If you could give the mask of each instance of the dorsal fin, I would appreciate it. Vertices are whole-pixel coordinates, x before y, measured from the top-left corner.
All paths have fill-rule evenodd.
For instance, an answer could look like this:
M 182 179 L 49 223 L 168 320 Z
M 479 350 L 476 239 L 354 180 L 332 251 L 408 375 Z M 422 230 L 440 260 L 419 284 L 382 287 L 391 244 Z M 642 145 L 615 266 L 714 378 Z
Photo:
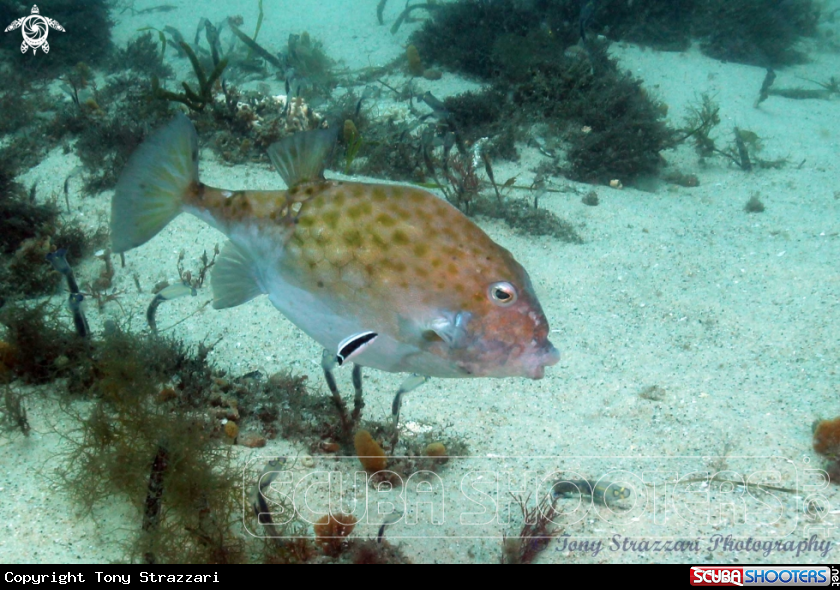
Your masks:
M 300 184 L 324 179 L 323 171 L 327 160 L 335 146 L 337 134 L 335 130 L 329 129 L 317 129 L 293 134 L 271 145 L 267 152 L 270 159 L 286 183 L 287 187 L 291 188 Z

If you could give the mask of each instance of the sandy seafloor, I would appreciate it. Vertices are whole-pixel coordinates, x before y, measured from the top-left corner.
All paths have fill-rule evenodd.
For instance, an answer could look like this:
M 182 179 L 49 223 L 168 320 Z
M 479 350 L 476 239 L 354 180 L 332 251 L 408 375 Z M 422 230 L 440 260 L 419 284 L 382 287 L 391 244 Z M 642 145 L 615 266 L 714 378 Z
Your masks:
M 441 475 L 453 491 L 471 469 L 561 470 L 634 483 L 636 502 L 613 510 L 581 506 L 562 525 L 570 540 L 602 541 L 601 552 L 570 552 L 555 540 L 538 560 L 546 562 L 835 562 L 838 552 L 751 552 L 713 544 L 713 535 L 797 542 L 816 533 L 819 540 L 840 541 L 840 488 L 826 485 L 817 471 L 823 461 L 811 449 L 811 422 L 840 415 L 840 124 L 840 101 L 771 99 L 753 107 L 765 70 L 708 59 L 696 49 L 670 54 L 615 43 L 612 54 L 668 106 L 672 124 L 681 124 L 688 104 L 707 92 L 720 104 L 722 121 L 716 134 L 726 141 L 733 125 L 752 130 L 764 140 L 763 158 L 789 158 L 784 168 L 746 173 L 717 158 L 701 166 L 690 146 L 663 154 L 672 166 L 701 179 L 696 189 L 657 184 L 650 192 L 578 184 L 555 178 L 550 186 L 566 191 L 542 197 L 540 204 L 575 224 L 586 241 L 582 246 L 520 235 L 498 222 L 479 220 L 479 224 L 527 268 L 552 328 L 551 338 L 563 357 L 539 382 L 522 379 L 435 380 L 407 396 L 403 420 L 445 428 L 468 442 L 471 458 L 453 460 Z M 64 420 L 42 396 L 30 396 L 31 437 L 0 435 L 0 562 L 106 562 L 126 559 L 121 544 L 139 525 L 139 517 L 119 497 L 93 515 L 83 516 L 50 477 L 60 445 L 51 423 L 61 430 Z M 220 340 L 212 360 L 235 376 L 257 369 L 268 374 L 287 368 L 310 376 L 310 384 L 326 392 L 319 369 L 320 349 L 262 298 L 232 310 L 198 312 L 171 331 L 191 343 Z M 300 2 L 272 1 L 259 40 L 280 49 L 290 33 L 306 30 L 349 69 L 384 64 L 401 54 L 416 23 L 403 26 L 395 36 L 375 21 L 376 0 Z M 201 252 L 223 242 L 223 236 L 190 216 L 181 216 L 152 241 L 127 255 L 127 268 L 118 272 L 115 287 L 127 289 L 121 301 L 134 329 L 143 330 L 149 287 L 163 279 L 175 279 L 178 252 L 187 251 L 187 267 L 195 268 Z M 393 525 L 386 535 L 417 562 L 498 562 L 502 532 L 517 528 L 497 523 L 472 528 L 458 521 L 462 513 L 482 511 L 457 494 L 448 497 L 443 525 Z M 167 15 L 115 15 L 114 41 L 121 47 L 143 26 L 172 24 L 192 32 L 200 15 L 215 20 L 241 12 L 248 28 L 256 21 L 257 1 L 237 9 L 221 3 L 169 1 L 182 7 Z M 799 490 L 799 494 L 744 494 L 744 488 L 697 487 L 689 502 L 675 503 L 669 480 L 724 468 L 728 478 L 745 477 Z M 279 188 L 282 181 L 267 165 L 226 166 L 203 149 L 201 171 L 205 183 L 228 188 Z M 796 86 L 840 74 L 840 54 L 827 43 L 807 40 L 810 63 L 778 70 L 777 86 Z M 26 186 L 37 180 L 39 194 L 61 193 L 63 181 L 79 162 L 55 149 L 43 163 L 23 176 Z M 366 416 L 384 420 L 401 376 L 366 371 Z M 72 211 L 93 229 L 106 219 L 111 192 L 88 198 L 72 190 Z M 697 540 L 697 551 L 613 550 L 613 534 L 634 540 Z M 159 308 L 158 326 L 167 326 L 191 314 L 211 297 L 208 290 Z M 495 162 L 497 179 L 518 175 L 524 185 L 544 156 L 524 146 L 520 162 Z M 477 86 L 446 72 L 441 81 L 417 83 L 440 98 Z M 293 455 L 307 452 L 280 439 L 257 451 L 236 447 L 244 466 L 257 455 Z M 99 331 L 106 316 L 126 318 L 116 305 L 102 315 L 90 310 L 92 328 Z M 746 214 L 743 205 L 756 192 L 767 207 L 763 214 Z M 583 206 L 581 196 L 594 187 L 601 199 L 598 207 Z M 654 385 L 665 391 L 660 400 L 642 399 L 639 392 Z M 92 276 L 100 267 L 89 262 L 76 269 L 80 277 Z M 186 79 L 188 63 L 173 58 L 177 79 Z M 385 12 L 390 25 L 403 4 L 393 0 Z M 399 114 L 406 105 L 384 103 L 371 107 Z M 350 392 L 349 370 L 338 373 L 341 391 Z M 131 276 L 135 272 L 147 292 L 137 296 Z M 136 0 L 136 9 L 159 4 L 156 0 Z M 353 534 L 375 534 L 376 526 Z

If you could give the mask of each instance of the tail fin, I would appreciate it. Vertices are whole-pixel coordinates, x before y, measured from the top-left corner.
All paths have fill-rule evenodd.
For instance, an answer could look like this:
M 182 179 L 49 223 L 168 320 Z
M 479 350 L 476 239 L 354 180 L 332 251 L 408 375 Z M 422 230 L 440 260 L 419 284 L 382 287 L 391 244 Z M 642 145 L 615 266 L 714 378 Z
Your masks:
M 113 252 L 121 253 L 141 245 L 153 237 L 181 212 L 184 196 L 194 182 L 198 182 L 198 143 L 195 128 L 185 115 L 181 114 L 164 127 L 154 132 L 132 155 L 117 184 L 112 201 L 110 228 Z

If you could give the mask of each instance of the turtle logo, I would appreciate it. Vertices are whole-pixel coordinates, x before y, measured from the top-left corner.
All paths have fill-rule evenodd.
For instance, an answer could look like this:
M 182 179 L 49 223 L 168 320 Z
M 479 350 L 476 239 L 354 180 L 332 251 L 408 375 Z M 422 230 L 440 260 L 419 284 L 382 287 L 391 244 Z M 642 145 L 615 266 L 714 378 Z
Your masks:
M 13 21 L 5 30 L 5 33 L 22 27 L 23 42 L 21 46 L 21 52 L 24 53 L 30 48 L 32 48 L 34 56 L 40 47 L 46 55 L 50 49 L 47 39 L 49 27 L 58 31 L 65 32 L 65 30 L 57 21 L 40 15 L 38 6 L 34 4 L 30 15 Z

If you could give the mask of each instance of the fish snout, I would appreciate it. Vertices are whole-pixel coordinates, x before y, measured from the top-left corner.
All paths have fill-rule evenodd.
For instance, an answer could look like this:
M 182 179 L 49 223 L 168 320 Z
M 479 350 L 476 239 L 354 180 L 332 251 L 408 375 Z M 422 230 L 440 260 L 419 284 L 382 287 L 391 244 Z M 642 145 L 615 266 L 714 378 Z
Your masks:
M 560 359 L 560 353 L 550 342 L 546 340 L 544 345 L 539 349 L 531 356 L 532 362 L 528 364 L 527 371 L 527 376 L 532 379 L 543 379 L 545 372 L 545 368 L 557 364 Z

